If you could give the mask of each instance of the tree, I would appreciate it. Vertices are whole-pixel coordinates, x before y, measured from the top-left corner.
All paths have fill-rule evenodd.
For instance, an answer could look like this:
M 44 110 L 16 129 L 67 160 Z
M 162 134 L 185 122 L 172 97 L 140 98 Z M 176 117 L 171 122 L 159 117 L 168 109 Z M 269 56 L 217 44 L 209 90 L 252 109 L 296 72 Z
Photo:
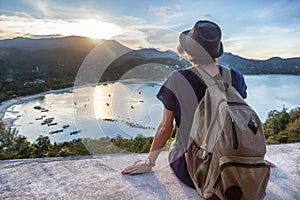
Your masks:
M 15 138 L 15 140 L 14 151 L 18 153 L 17 154 L 15 158 L 21 159 L 22 158 L 32 158 L 33 156 L 33 149 L 30 142 L 29 142 L 25 136 L 19 135 Z
M 2 151 L 3 148 L 8 149 L 12 148 L 14 144 L 15 140 L 13 139 L 15 139 L 17 135 L 17 131 L 15 129 L 11 130 L 12 129 L 7 130 L 4 123 L 2 122 L 0 122 L 0 150 Z
M 264 128 L 267 129 L 272 130 L 274 134 L 278 134 L 281 131 L 285 130 L 286 126 L 289 122 L 289 113 L 287 112 L 287 108 L 283 107 L 283 110 L 280 112 L 276 110 L 273 110 L 268 113 L 268 117 L 265 123 L 264 124 Z
M 300 118 L 296 119 L 295 121 L 290 123 L 287 128 L 288 138 L 288 142 L 300 142 Z
M 293 109 L 292 109 L 289 114 L 290 114 L 290 122 L 294 122 L 295 120 L 300 118 L 300 107 L 298 107 Z
M 11 129 L 7 130 L 2 122 L 0 122 L 0 159 L 12 159 L 29 158 L 33 156 L 32 152 L 32 148 L 30 143 L 25 136 L 19 135 L 15 129 Z
M 33 143 L 34 151 L 34 156 L 37 157 L 47 157 L 50 152 L 50 151 L 52 148 L 52 147 L 49 137 L 47 136 L 40 135 L 36 140 L 34 145 Z

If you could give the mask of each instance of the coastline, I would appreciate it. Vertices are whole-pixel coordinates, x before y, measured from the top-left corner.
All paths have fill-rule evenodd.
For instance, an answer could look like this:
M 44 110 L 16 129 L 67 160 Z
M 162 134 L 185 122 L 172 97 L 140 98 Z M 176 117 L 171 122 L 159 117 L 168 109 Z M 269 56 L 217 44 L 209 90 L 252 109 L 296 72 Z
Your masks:
M 44 96 L 50 94 L 64 93 L 65 92 L 71 91 L 80 87 L 85 87 L 83 86 L 74 86 L 72 87 L 64 88 L 56 90 L 51 90 L 47 91 L 32 95 L 20 97 L 18 98 L 12 99 L 5 101 L 0 104 L 0 121 L 2 120 L 8 108 L 14 105 L 32 101 L 33 100 Z
M 101 82 L 97 84 L 89 84 L 75 85 L 71 87 L 63 88 L 55 90 L 51 90 L 31 95 L 25 96 L 4 101 L 0 103 L 0 121 L 4 122 L 9 128 L 12 121 L 10 120 L 6 122 L 2 121 L 3 118 L 8 108 L 14 105 L 16 105 L 24 103 L 29 102 L 38 98 L 40 98 L 46 95 L 51 94 L 55 94 L 64 93 L 70 91 L 72 91 L 79 88 L 95 86 L 99 85 L 106 84 L 114 83 L 114 81 L 109 81 L 105 82 Z
M 31 101 L 38 98 L 42 97 L 49 94 L 55 94 L 62 93 L 70 91 L 72 91 L 75 89 L 86 87 L 101 85 L 112 84 L 116 82 L 121 82 L 125 83 L 129 81 L 131 81 L 131 79 L 125 79 L 127 80 L 108 81 L 104 82 L 100 82 L 96 84 L 91 84 L 75 85 L 71 87 L 59 89 L 57 90 L 51 90 L 47 91 L 32 95 L 27 96 L 23 96 L 18 98 L 7 100 L 0 103 L 0 121 L 2 120 L 8 108 L 14 105 L 20 104 Z M 135 80 L 139 80 L 137 79 L 132 79 Z

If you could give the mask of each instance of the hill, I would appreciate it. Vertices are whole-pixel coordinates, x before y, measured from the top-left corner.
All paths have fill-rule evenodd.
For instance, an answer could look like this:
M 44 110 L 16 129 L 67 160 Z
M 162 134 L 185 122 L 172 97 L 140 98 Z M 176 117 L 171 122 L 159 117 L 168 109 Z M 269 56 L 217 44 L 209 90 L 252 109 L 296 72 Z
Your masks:
M 247 74 L 289 74 L 300 75 L 300 57 L 298 58 L 291 58 L 283 59 L 279 57 L 273 57 L 269 59 L 265 60 L 256 60 L 243 58 L 237 55 L 234 55 L 230 53 L 224 53 L 219 59 L 219 64 L 224 66 L 233 67 L 241 71 L 242 73 Z
M 176 52 L 170 51 L 160 51 L 154 48 L 135 50 L 131 50 L 118 42 L 113 40 L 100 40 L 96 42 L 88 38 L 73 36 L 61 38 L 34 39 L 24 38 L 17 38 L 5 40 L 0 40 L 0 78 L 1 82 L 8 80 L 15 80 L 21 83 L 27 81 L 38 78 L 48 79 L 57 79 L 72 82 L 76 76 L 79 68 L 84 60 L 95 47 L 102 52 L 107 52 L 114 53 L 121 49 L 126 49 L 127 53 L 115 59 L 106 70 L 101 80 L 115 80 L 119 78 L 125 73 L 132 68 L 140 65 L 157 63 L 170 66 L 174 69 L 179 69 L 190 65 L 188 61 L 184 60 L 180 60 Z M 229 53 L 225 53 L 219 60 L 219 64 L 236 68 L 245 74 L 291 74 L 300 75 L 300 58 L 294 58 L 284 59 L 277 57 L 271 58 L 267 60 L 256 60 L 248 59 Z
M 91 43 L 89 38 L 75 37 L 68 37 L 64 38 L 40 39 L 17 38 L 9 40 L 4 40 L 0 41 L 0 77 L 4 80 L 11 76 L 13 80 L 17 80 L 21 82 L 27 81 L 31 78 L 56 79 L 60 79 L 68 81 L 73 81 L 81 64 L 91 51 L 96 49 L 98 56 L 105 55 L 104 53 L 114 54 L 114 52 L 124 51 L 129 52 L 121 57 L 117 57 L 114 61 L 111 66 L 108 66 L 102 80 L 114 80 L 132 68 L 141 64 L 152 63 L 158 63 L 166 65 L 178 66 L 181 68 L 189 64 L 187 61 L 180 61 L 177 53 L 170 51 L 159 51 L 155 49 L 150 49 L 132 50 L 113 40 L 102 40 L 97 43 Z M 33 73 L 35 70 L 38 66 L 40 72 L 36 73 Z
M 51 38 L 47 38 L 35 39 L 18 37 L 12 39 L 0 40 L 0 48 L 10 47 L 15 48 L 19 48 L 33 51 L 36 50 L 46 49 L 67 48 L 73 48 L 79 50 L 88 51 L 92 50 L 95 46 L 96 45 L 102 42 L 102 40 L 93 40 L 85 37 L 75 36 L 67 36 L 69 37 Z

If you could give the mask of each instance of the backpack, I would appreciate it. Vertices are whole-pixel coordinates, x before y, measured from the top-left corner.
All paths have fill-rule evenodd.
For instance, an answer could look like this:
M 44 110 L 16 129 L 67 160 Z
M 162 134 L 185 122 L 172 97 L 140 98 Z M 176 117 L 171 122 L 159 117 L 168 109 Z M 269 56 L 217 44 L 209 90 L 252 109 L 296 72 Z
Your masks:
M 200 102 L 195 112 L 188 145 L 185 155 L 189 174 L 197 190 L 201 197 L 207 199 L 211 198 L 230 199 L 247 199 L 256 200 L 264 198 L 270 174 L 270 168 L 265 162 L 264 158 L 266 151 L 265 137 L 260 119 L 253 109 L 244 100 L 232 85 L 231 74 L 230 68 L 222 67 L 222 80 L 216 80 L 205 71 L 198 67 L 192 67 L 191 70 L 198 75 L 207 86 L 204 97 Z

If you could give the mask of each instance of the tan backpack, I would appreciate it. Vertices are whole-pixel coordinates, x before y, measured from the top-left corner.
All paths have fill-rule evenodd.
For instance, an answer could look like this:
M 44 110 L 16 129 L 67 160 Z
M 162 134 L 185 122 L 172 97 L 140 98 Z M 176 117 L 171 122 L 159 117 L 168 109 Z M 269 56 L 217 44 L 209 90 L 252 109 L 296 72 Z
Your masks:
M 222 67 L 222 80 L 215 80 L 205 71 L 197 66 L 190 69 L 199 76 L 207 86 L 205 94 L 198 106 L 195 112 L 194 119 L 189 141 L 189 145 L 186 152 L 186 158 L 188 171 L 200 196 L 207 199 L 217 196 L 221 199 L 243 199 L 256 200 L 264 198 L 270 174 L 270 168 L 265 162 L 264 158 L 266 151 L 265 137 L 260 119 L 255 112 L 243 99 L 237 91 L 232 85 L 230 68 Z

